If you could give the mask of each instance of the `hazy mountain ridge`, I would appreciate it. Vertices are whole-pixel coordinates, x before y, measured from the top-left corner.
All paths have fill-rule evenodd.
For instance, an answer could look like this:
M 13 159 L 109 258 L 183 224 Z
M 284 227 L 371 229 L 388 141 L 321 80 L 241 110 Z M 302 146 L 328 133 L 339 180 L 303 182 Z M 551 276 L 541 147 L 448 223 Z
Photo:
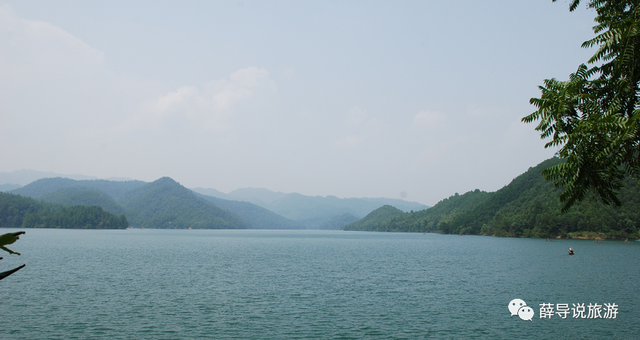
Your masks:
M 224 193 L 215 189 L 198 187 L 196 188 L 189 188 L 193 191 L 199 194 L 216 198 L 228 200 L 232 200 L 233 198 L 227 194 Z
M 248 202 L 221 199 L 216 197 L 199 194 L 202 198 L 219 207 L 227 210 L 237 215 L 253 229 L 300 229 L 304 227 L 301 224 L 286 218 L 258 205 Z
M 0 184 L 0 192 L 8 192 L 22 187 L 23 186 L 16 184 L 6 183 L 4 184 Z
M 0 172 L 0 184 L 14 184 L 24 186 L 35 181 L 39 179 L 46 178 L 56 178 L 56 177 L 72 179 L 77 180 L 82 180 L 99 179 L 96 177 L 77 174 L 67 175 L 58 173 L 50 172 L 46 172 L 27 169 L 23 169 L 10 172 Z
M 267 208 L 275 202 L 282 199 L 288 195 L 284 193 L 280 192 L 275 192 L 267 189 L 261 188 L 242 188 L 234 190 L 229 193 L 229 197 L 232 197 L 243 201 L 247 201 Z
M 356 221 L 360 219 L 348 213 L 343 214 L 335 216 L 327 220 L 326 220 L 321 224 L 319 225 L 319 229 L 324 230 L 340 230 L 343 226 Z
M 226 194 L 213 189 L 195 188 L 193 190 L 202 194 L 224 199 L 239 200 L 253 203 L 280 215 L 304 225 L 306 229 L 335 229 L 341 220 L 346 223 L 353 222 L 353 218 L 359 219 L 381 206 L 390 205 L 406 212 L 428 209 L 429 207 L 423 204 L 396 199 L 380 198 L 339 198 L 335 196 L 308 196 L 297 193 L 288 193 L 274 192 L 267 189 L 257 188 L 248 188 L 238 189 Z
M 342 215 L 347 214 L 360 218 L 365 216 L 372 211 L 384 205 L 390 205 L 402 210 L 423 210 L 430 207 L 417 203 L 394 199 L 374 198 L 340 198 L 333 196 L 307 196 L 295 194 L 289 194 L 271 204 L 271 210 L 281 215 L 306 224 L 308 228 L 317 229 L 329 222 L 330 220 Z
M 77 180 L 66 178 L 57 177 L 55 178 L 47 178 L 39 179 L 29 184 L 18 189 L 12 190 L 11 193 L 17 194 L 33 198 L 39 198 L 46 195 L 51 194 L 59 190 L 74 187 L 81 187 L 93 189 L 103 193 L 115 199 L 120 197 L 131 190 L 147 184 L 146 182 L 138 181 L 113 181 L 97 179 L 93 180 Z

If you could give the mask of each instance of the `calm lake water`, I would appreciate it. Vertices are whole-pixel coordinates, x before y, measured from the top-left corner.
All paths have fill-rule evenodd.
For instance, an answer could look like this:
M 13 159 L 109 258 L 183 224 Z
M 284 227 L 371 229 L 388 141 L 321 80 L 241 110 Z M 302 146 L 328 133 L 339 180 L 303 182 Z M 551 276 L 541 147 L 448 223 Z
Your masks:
M 595 244 L 590 241 L 525 239 L 427 234 L 321 231 L 207 230 L 126 230 L 114 231 L 27 229 L 27 234 L 9 248 L 21 252 L 22 256 L 1 253 L 0 272 L 27 263 L 25 268 L 0 282 L 0 339 L 419 339 L 423 338 L 564 339 L 640 339 L 640 272 L 640 242 L 626 244 L 616 241 Z M 563 318 L 540 319 L 541 303 L 618 305 L 616 318 Z M 514 299 L 522 299 L 536 313 L 530 322 L 511 315 L 507 305 Z M 566 255 L 570 245 L 577 255 Z M 14 230 L 0 228 L 0 234 Z

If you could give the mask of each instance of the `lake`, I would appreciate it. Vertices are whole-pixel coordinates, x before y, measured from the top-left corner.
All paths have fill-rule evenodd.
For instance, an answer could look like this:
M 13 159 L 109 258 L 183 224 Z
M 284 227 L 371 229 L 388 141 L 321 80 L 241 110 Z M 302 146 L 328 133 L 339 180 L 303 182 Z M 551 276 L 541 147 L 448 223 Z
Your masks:
M 230 230 L 75 230 L 25 229 L 27 234 L 9 248 L 23 254 L 19 256 L 1 252 L 0 272 L 25 264 L 25 268 L 0 281 L 1 313 L 0 339 L 384 339 L 461 338 L 528 339 L 548 338 L 593 339 L 640 339 L 640 272 L 640 242 L 607 241 L 598 244 L 585 240 L 553 240 L 441 235 L 435 234 L 326 231 Z M 547 303 L 575 308 L 564 319 L 556 313 L 550 318 L 540 318 L 540 304 Z M 522 299 L 534 314 L 511 315 L 509 304 L 514 299 Z M 570 245 L 576 251 L 574 257 L 567 254 Z M 588 304 L 595 313 L 588 317 Z M 0 229 L 1 234 L 15 229 Z

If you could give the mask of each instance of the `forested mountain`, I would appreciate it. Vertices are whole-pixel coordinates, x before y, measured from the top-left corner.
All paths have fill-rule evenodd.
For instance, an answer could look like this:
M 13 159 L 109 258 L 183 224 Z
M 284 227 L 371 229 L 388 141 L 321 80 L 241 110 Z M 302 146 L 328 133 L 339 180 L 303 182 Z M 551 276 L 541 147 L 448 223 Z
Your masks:
M 39 201 L 23 196 L 0 192 L 0 227 L 23 228 L 66 228 L 89 229 L 123 229 L 128 227 L 128 222 L 125 215 L 117 216 L 105 211 L 101 207 L 95 206 L 77 206 L 65 207 L 59 204 L 47 203 Z
M 533 169 L 516 180 L 523 181 L 516 184 L 527 191 L 518 194 L 518 186 L 510 186 L 503 192 L 499 192 L 484 204 L 493 205 L 501 204 L 495 215 L 485 219 L 483 224 L 476 223 L 472 224 L 468 222 L 480 214 L 476 211 L 472 211 L 465 219 L 461 219 L 452 224 L 452 233 L 470 233 L 464 229 L 471 228 L 472 232 L 478 231 L 484 235 L 551 237 L 560 235 L 577 236 L 588 234 L 592 237 L 621 238 L 631 237 L 636 238 L 640 237 L 640 181 L 627 178 L 620 193 L 621 206 L 605 205 L 593 197 L 574 205 L 570 210 L 563 214 L 559 213 L 561 206 L 558 199 L 561 190 L 555 188 L 538 173 L 548 165 L 543 165 Z M 504 194 L 499 197 L 498 193 Z M 477 209 L 481 208 L 480 204 Z
M 113 198 L 98 190 L 85 187 L 69 187 L 60 189 L 51 193 L 46 194 L 40 197 L 40 200 L 53 203 L 58 203 L 67 206 L 74 206 L 78 205 L 91 206 L 101 206 L 104 210 L 114 214 L 119 215 L 125 213 L 124 208 L 117 204 Z
M 49 194 L 61 189 L 80 186 L 79 181 L 71 179 L 65 178 L 58 177 L 54 178 L 46 178 L 37 180 L 27 185 L 17 189 L 10 192 L 16 194 L 27 197 L 36 198 Z
M 217 206 L 233 213 L 240 217 L 250 228 L 257 229 L 300 229 L 304 227 L 300 224 L 252 203 L 222 199 L 215 197 L 204 195 L 199 196 Z
M 461 195 L 454 195 L 440 202 L 428 210 L 409 213 L 389 218 L 383 217 L 368 224 L 366 229 L 357 230 L 424 232 L 435 232 L 457 234 L 475 234 L 523 237 L 578 237 L 588 235 L 592 237 L 637 237 L 640 229 L 640 185 L 637 180 L 627 179 L 620 196 L 622 207 L 606 206 L 594 199 L 587 200 L 576 205 L 566 213 L 561 214 L 558 198 L 560 191 L 542 177 L 541 170 L 562 161 L 555 157 L 540 164 L 514 179 L 510 184 L 495 192 L 488 193 L 477 190 Z
M 244 222 L 235 214 L 211 204 L 190 190 L 182 186 L 170 178 L 164 177 L 128 192 L 116 201 L 124 207 L 131 226 L 149 228 L 177 228 L 212 229 L 227 229 L 248 228 L 248 224 Z
M 58 177 L 56 178 L 45 178 L 37 180 L 21 188 L 11 191 L 12 193 L 34 198 L 39 198 L 45 195 L 50 194 L 64 188 L 79 187 L 89 188 L 97 190 L 115 199 L 120 197 L 127 192 L 147 184 L 146 182 L 138 181 L 120 181 L 98 180 L 76 180 Z
M 396 208 L 389 205 L 385 205 L 373 211 L 360 220 L 351 223 L 344 226 L 342 230 L 374 230 L 375 226 L 381 221 L 389 220 L 395 217 L 404 215 L 404 212 Z

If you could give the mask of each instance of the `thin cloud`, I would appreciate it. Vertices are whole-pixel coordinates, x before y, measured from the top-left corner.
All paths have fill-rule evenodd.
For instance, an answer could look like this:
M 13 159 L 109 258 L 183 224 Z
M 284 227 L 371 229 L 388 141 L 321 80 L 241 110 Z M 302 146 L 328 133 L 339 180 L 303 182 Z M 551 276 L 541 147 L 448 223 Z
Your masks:
M 440 127 L 444 121 L 444 115 L 438 112 L 432 111 L 421 111 L 415 115 L 412 124 L 413 127 L 417 128 L 421 128 L 434 129 Z
M 344 150 L 345 149 L 352 149 L 362 144 L 362 138 L 352 135 L 342 138 L 335 142 L 334 146 L 338 149 Z
M 104 53 L 94 48 L 60 28 L 46 22 L 25 20 L 16 16 L 12 10 L 6 5 L 0 5 L 0 30 L 3 34 L 0 43 L 0 76 L 2 85 L 10 84 L 14 86 L 49 78 L 64 78 L 77 77 L 84 78 L 92 76 L 103 68 L 104 62 Z
M 127 130 L 143 129 L 153 125 L 156 129 L 165 127 L 167 124 L 171 124 L 168 128 L 176 127 L 172 124 L 178 122 L 182 126 L 186 125 L 199 131 L 222 131 L 230 128 L 229 118 L 234 115 L 236 105 L 252 97 L 256 91 L 266 88 L 272 91 L 275 87 L 269 79 L 269 74 L 265 69 L 252 66 L 238 70 L 230 75 L 228 79 L 222 79 L 208 82 L 199 88 L 194 86 L 185 86 L 165 94 L 153 101 L 143 105 L 139 113 L 126 121 L 123 126 Z
M 352 124 L 360 124 L 364 122 L 367 118 L 367 111 L 360 108 L 361 107 L 355 106 L 347 112 L 347 116 L 346 117 L 347 123 Z

